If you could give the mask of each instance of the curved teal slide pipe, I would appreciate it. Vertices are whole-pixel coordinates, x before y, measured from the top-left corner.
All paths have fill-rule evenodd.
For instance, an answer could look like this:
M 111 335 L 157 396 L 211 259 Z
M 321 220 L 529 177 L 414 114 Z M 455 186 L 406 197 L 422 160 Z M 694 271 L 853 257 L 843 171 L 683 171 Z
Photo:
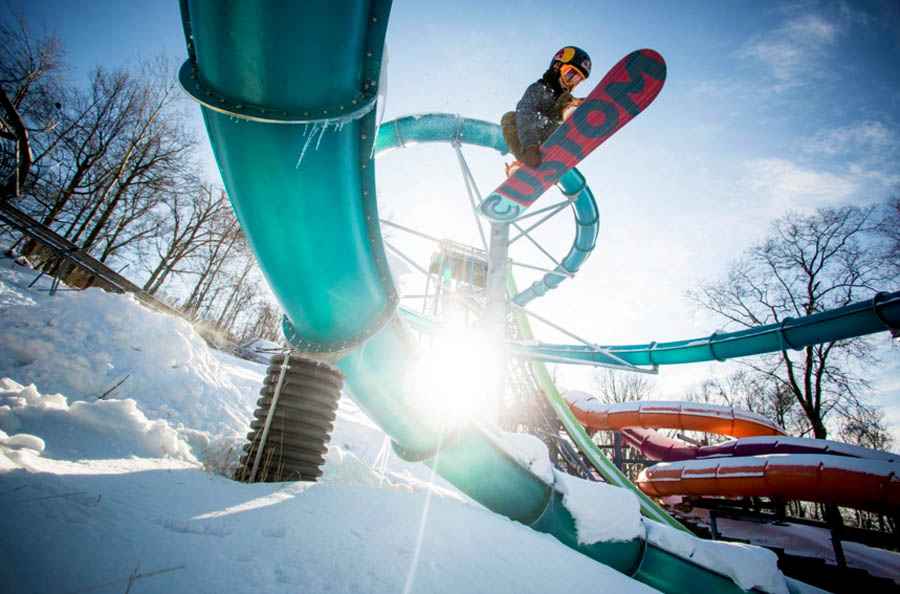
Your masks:
M 415 395 L 405 388 L 404 378 L 416 348 L 397 314 L 397 294 L 388 269 L 379 227 L 374 184 L 375 101 L 390 1 L 345 1 L 337 11 L 331 3 L 249 0 L 180 0 L 189 56 L 179 75 L 186 92 L 200 102 L 214 154 L 238 218 L 263 271 L 286 313 L 285 332 L 296 350 L 340 357 L 339 367 L 347 374 L 347 391 L 395 442 L 395 451 L 406 458 L 422 460 L 489 509 L 550 534 L 584 554 L 668 592 L 739 592 L 739 588 L 728 578 L 693 564 L 640 539 L 579 545 L 574 522 L 559 493 L 518 462 L 489 433 L 472 425 L 446 435 L 433 427 L 427 413 L 415 412 Z M 497 143 L 496 130 L 484 127 L 484 141 Z M 381 129 L 380 142 L 388 142 L 388 129 Z
M 530 345 L 511 345 L 512 353 L 524 358 L 559 362 L 618 365 L 624 363 L 632 365 L 663 365 L 693 363 L 716 360 L 722 361 L 733 358 L 790 350 L 800 350 L 808 346 L 900 328 L 900 292 L 876 294 L 873 298 L 800 318 L 786 318 L 782 322 L 729 333 L 715 333 L 706 337 L 671 342 L 616 346 L 556 345 L 550 344 Z
M 422 115 L 407 116 L 381 125 L 375 147 L 376 156 L 398 148 L 405 148 L 411 144 L 423 142 L 444 142 L 456 145 L 467 144 L 491 148 L 505 154 L 508 149 L 498 124 L 465 118 L 456 115 L 431 113 Z M 521 306 L 544 294 L 575 274 L 585 262 L 595 246 L 599 230 L 599 215 L 595 199 L 582 174 L 576 168 L 565 173 L 558 183 L 560 189 L 571 203 L 575 226 L 575 238 L 569 251 L 560 261 L 555 268 L 527 288 L 512 297 L 513 302 Z

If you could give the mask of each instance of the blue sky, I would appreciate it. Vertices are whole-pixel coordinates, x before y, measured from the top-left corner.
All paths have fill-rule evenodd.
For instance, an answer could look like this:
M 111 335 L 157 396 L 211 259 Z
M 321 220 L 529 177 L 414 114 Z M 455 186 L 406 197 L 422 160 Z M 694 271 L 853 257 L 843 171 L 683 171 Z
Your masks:
M 641 343 L 708 335 L 718 323 L 690 307 L 682 295 L 700 280 L 723 275 L 727 263 L 764 235 L 771 221 L 791 209 L 879 202 L 897 189 L 900 173 L 900 5 L 893 0 L 841 2 L 758 2 L 726 0 L 702 2 L 474 1 L 447 1 L 394 2 L 387 38 L 388 49 L 386 120 L 411 113 L 444 112 L 493 121 L 513 107 L 527 85 L 540 76 L 558 47 L 574 43 L 591 53 L 596 78 L 631 50 L 646 46 L 658 50 L 668 62 L 668 80 L 657 101 L 579 166 L 597 198 L 602 222 L 597 248 L 579 275 L 534 305 L 536 311 L 588 339 L 602 344 Z M 30 0 L 24 9 L 30 24 L 54 32 L 65 41 L 74 77 L 82 77 L 95 65 L 113 66 L 164 50 L 179 61 L 186 57 L 177 2 L 50 1 Z M 449 146 L 420 146 L 384 156 L 378 163 L 379 202 L 384 214 L 429 233 L 475 243 L 476 239 L 455 157 Z M 659 397 L 676 396 L 691 383 L 724 370 L 720 364 L 663 369 L 658 381 Z M 885 366 L 878 372 L 880 399 L 887 405 L 900 405 L 900 357 L 884 335 Z M 465 152 L 483 194 L 502 181 L 502 157 L 484 150 Z M 546 230 L 548 248 L 562 257 L 572 241 L 564 224 Z M 564 370 L 559 377 L 572 388 L 590 389 L 584 372 Z M 900 411 L 890 414 L 900 437 Z

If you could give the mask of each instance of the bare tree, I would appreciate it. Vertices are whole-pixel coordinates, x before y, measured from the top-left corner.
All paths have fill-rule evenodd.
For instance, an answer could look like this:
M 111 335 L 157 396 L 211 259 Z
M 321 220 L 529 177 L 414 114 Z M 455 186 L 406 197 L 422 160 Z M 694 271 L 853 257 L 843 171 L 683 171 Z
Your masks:
M 790 213 L 775 222 L 768 237 L 761 243 L 748 249 L 742 258 L 731 265 L 725 279 L 704 283 L 696 290 L 688 292 L 688 298 L 701 307 L 719 315 L 732 325 L 744 328 L 781 322 L 790 317 L 801 317 L 841 306 L 869 297 L 889 281 L 883 266 L 883 259 L 876 250 L 869 249 L 877 221 L 875 208 L 848 207 L 820 209 L 809 215 Z M 869 383 L 862 374 L 866 366 L 875 362 L 873 344 L 870 338 L 857 338 L 807 347 L 800 351 L 744 360 L 742 364 L 752 371 L 754 378 L 771 396 L 791 395 L 803 411 L 808 430 L 818 439 L 828 436 L 825 420 L 832 412 L 844 418 L 859 410 L 874 410 L 862 400 Z
M 598 368 L 593 374 L 595 392 L 598 400 L 608 404 L 643 400 L 651 395 L 654 390 L 653 384 L 647 376 L 643 374 L 604 368 Z
M 243 250 L 241 258 L 244 263 L 238 263 L 239 271 L 230 287 L 225 303 L 222 307 L 216 321 L 218 327 L 226 331 L 231 332 L 240 313 L 252 303 L 258 291 L 255 285 L 250 279 L 250 274 L 257 265 L 255 260 L 248 250 Z
M 48 133 L 55 125 L 63 84 L 63 46 L 57 37 L 45 34 L 37 36 L 30 31 L 20 10 L 10 7 L 10 18 L 0 22 L 0 96 L 3 104 L 0 136 L 3 164 L 2 179 L 7 180 L 3 189 L 4 195 L 17 195 L 22 192 L 29 180 L 29 172 L 34 172 L 34 151 L 40 152 L 47 141 Z
M 806 418 L 796 399 L 783 383 L 774 382 L 767 376 L 760 374 L 749 368 L 743 367 L 724 377 L 705 380 L 684 396 L 687 401 L 729 406 L 757 413 L 773 421 L 790 432 L 800 434 L 807 430 Z
M 884 215 L 882 220 L 878 227 L 878 231 L 880 235 L 886 242 L 885 249 L 885 264 L 895 277 L 900 277 L 900 187 L 898 187 L 894 195 L 885 202 Z
M 92 199 L 93 205 L 69 238 L 78 243 L 83 233 L 88 233 L 81 243 L 82 249 L 91 250 L 103 236 L 109 234 L 110 229 L 122 231 L 122 224 L 115 224 L 116 217 L 126 217 L 126 223 L 135 220 L 135 213 L 147 213 L 156 204 L 154 198 L 176 183 L 190 165 L 189 155 L 195 141 L 184 131 L 182 118 L 169 108 L 181 97 L 173 71 L 165 58 L 143 63 L 140 78 L 136 86 L 136 99 L 130 124 L 118 140 L 104 165 L 110 172 L 103 187 Z M 127 245 L 120 231 L 115 241 L 106 241 L 104 256 Z M 132 241 L 141 238 L 143 234 L 130 234 Z
M 211 221 L 212 228 L 210 241 L 202 245 L 190 257 L 191 271 L 196 280 L 189 296 L 182 307 L 184 311 L 195 317 L 205 317 L 214 309 L 214 305 L 220 293 L 228 288 L 227 274 L 236 258 L 240 258 L 240 252 L 246 248 L 246 243 L 239 225 L 230 209 L 226 214 Z
M 257 302 L 255 310 L 250 317 L 253 323 L 248 323 L 244 328 L 239 338 L 242 343 L 254 338 L 261 338 L 276 343 L 282 343 L 284 340 L 282 329 L 283 312 L 274 302 L 263 299 Z
M 867 407 L 856 407 L 842 417 L 839 428 L 839 434 L 842 440 L 849 443 L 880 450 L 889 450 L 893 444 L 893 440 L 885 426 L 883 411 Z
M 136 102 L 133 82 L 125 70 L 110 72 L 99 69 L 94 72 L 88 93 L 71 90 L 61 117 L 61 124 L 55 131 L 58 137 L 53 150 L 38 156 L 35 161 L 46 159 L 50 164 L 42 180 L 42 186 L 35 194 L 42 224 L 52 226 L 74 198 L 91 198 L 107 184 L 112 172 L 102 167 L 103 161 L 121 134 L 126 131 Z
M 47 34 L 35 35 L 29 28 L 21 11 L 11 7 L 11 19 L 0 23 L 0 81 L 19 113 L 32 124 L 51 124 L 58 100 L 57 94 L 63 83 L 64 68 L 63 61 L 65 52 L 61 41 L 56 36 Z
M 208 244 L 216 241 L 219 235 L 217 221 L 234 217 L 225 191 L 195 181 L 173 189 L 166 197 L 163 213 L 159 215 L 155 229 L 152 254 L 146 254 L 141 258 L 145 262 L 152 262 L 147 271 L 151 274 L 144 284 L 143 289 L 152 295 L 156 294 L 173 274 L 187 273 L 185 265 L 194 254 Z

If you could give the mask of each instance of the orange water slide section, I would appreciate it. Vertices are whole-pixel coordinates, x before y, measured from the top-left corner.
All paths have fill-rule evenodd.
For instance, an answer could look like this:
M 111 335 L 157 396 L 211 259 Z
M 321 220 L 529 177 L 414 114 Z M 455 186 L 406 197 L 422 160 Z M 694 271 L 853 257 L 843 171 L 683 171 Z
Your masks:
M 832 455 L 827 452 L 759 455 L 736 457 L 714 457 L 659 463 L 643 470 L 636 482 L 643 493 L 658 497 L 673 496 L 772 497 L 830 504 L 896 514 L 900 506 L 900 464 L 883 452 L 870 451 L 867 458 L 865 448 L 853 448 L 852 455 Z M 698 431 L 741 438 L 785 435 L 783 429 L 760 415 L 723 406 L 693 403 L 652 401 L 603 404 L 584 392 L 566 392 L 564 398 L 580 423 L 593 430 L 660 429 L 664 428 Z M 821 440 L 809 440 L 811 445 Z
M 900 465 L 884 461 L 815 454 L 776 454 L 776 455 L 694 460 L 659 464 L 646 468 L 637 479 L 637 484 L 642 491 L 651 496 L 663 497 L 672 495 L 746 497 L 776 497 L 833 504 L 879 512 L 895 513 L 900 505 Z
M 659 429 L 664 428 L 687 430 L 737 437 L 784 435 L 784 430 L 764 417 L 753 413 L 729 407 L 707 404 L 672 401 L 638 401 L 610 404 L 603 404 L 587 394 L 576 392 L 566 392 L 564 396 L 572 412 L 581 424 L 593 430 L 607 430 L 618 431 L 629 428 Z

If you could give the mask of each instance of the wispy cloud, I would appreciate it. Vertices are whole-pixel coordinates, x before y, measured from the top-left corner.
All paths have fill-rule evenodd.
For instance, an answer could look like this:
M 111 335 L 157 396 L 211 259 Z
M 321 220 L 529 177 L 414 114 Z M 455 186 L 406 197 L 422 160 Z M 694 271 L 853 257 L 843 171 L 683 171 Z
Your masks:
M 777 216 L 788 210 L 805 210 L 844 202 L 856 194 L 860 188 L 853 175 L 843 176 L 831 172 L 806 169 L 786 159 L 772 158 L 751 160 L 744 164 L 747 173 L 744 183 L 752 193 L 763 199 L 765 206 L 773 216 Z
M 880 153 L 897 150 L 900 146 L 900 137 L 895 129 L 889 127 L 881 122 L 869 120 L 819 132 L 803 144 L 804 151 L 811 154 L 838 155 L 844 155 L 860 153 Z
M 816 76 L 820 70 L 814 66 L 821 61 L 821 56 L 836 44 L 842 33 L 842 28 L 840 24 L 820 13 L 807 11 L 800 13 L 792 10 L 792 15 L 779 27 L 765 33 L 754 35 L 738 53 L 740 58 L 759 62 L 768 68 L 775 81 L 775 89 L 780 90 L 797 86 Z

